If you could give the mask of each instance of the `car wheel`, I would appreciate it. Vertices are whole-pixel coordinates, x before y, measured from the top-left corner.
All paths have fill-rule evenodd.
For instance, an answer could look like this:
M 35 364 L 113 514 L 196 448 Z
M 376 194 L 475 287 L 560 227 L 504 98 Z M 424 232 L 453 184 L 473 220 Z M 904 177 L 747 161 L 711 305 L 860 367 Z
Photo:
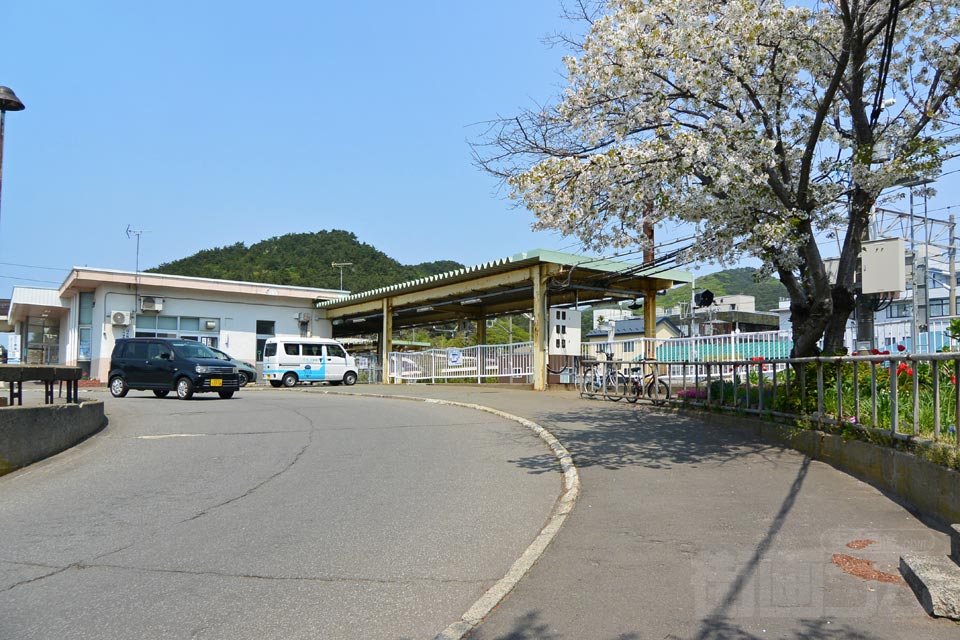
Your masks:
M 226 391 L 222 391 L 218 392 L 220 398 L 223 399 L 228 399 L 232 398 L 234 394 L 234 390 L 228 390 Z
M 271 380 L 269 382 L 272 387 L 277 388 L 283 386 L 283 381 Z
M 194 386 L 192 382 L 189 378 L 183 377 L 176 382 L 176 392 L 179 399 L 184 400 L 188 400 L 193 396 L 194 390 Z
M 248 377 L 246 373 L 242 371 L 238 373 L 239 385 L 241 387 L 245 387 L 248 383 Z
M 153 393 L 157 398 L 163 398 L 167 397 L 170 392 L 169 390 L 154 390 Z
M 110 391 L 112 396 L 118 398 L 124 397 L 129 392 L 129 388 L 125 380 L 121 376 L 116 376 L 110 380 Z
M 351 371 L 345 374 L 343 379 L 343 383 L 348 386 L 351 386 L 355 384 L 357 380 L 357 374 Z
M 294 387 L 298 382 L 298 377 L 295 373 L 289 372 L 283 376 L 282 382 L 283 386 L 288 387 Z

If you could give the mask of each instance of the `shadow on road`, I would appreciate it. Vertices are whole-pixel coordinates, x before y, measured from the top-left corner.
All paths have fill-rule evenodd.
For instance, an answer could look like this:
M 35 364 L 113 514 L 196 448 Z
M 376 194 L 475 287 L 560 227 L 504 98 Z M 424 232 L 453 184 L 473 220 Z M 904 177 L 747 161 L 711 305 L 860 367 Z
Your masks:
M 587 402 L 583 409 L 570 412 L 547 412 L 537 416 L 537 420 L 555 435 L 571 453 L 579 468 L 596 467 L 612 470 L 635 466 L 657 469 L 675 466 L 705 463 L 722 463 L 745 456 L 775 457 L 786 449 L 780 445 L 759 442 L 752 436 L 733 429 L 706 424 L 692 417 L 657 413 L 640 406 L 615 405 L 608 402 L 592 408 Z M 556 471 L 556 461 L 551 455 L 540 455 L 510 461 L 533 474 Z

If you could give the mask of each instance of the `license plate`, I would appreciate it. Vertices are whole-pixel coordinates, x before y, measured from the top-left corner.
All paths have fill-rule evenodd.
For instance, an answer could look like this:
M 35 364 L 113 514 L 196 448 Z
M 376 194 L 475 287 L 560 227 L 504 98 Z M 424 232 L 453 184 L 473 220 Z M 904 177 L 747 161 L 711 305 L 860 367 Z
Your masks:
M 210 380 L 210 386 L 213 387 L 218 387 L 222 386 L 222 379 L 216 378 L 214 378 Z

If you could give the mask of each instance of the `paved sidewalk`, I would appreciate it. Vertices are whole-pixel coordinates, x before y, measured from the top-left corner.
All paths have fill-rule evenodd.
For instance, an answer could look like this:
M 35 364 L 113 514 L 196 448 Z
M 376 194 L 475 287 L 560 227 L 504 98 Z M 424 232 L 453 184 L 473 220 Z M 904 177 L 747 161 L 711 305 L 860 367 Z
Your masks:
M 565 525 L 540 561 L 470 637 L 477 640 L 619 640 L 652 638 L 739 639 L 769 638 L 956 639 L 960 631 L 956 623 L 928 618 L 908 587 L 899 581 L 898 558 L 904 552 L 949 553 L 948 538 L 869 485 L 779 445 L 755 441 L 750 434 L 637 405 L 580 399 L 576 392 L 534 392 L 488 386 L 401 385 L 353 387 L 352 392 L 430 397 L 483 404 L 534 420 L 551 431 L 573 454 L 581 476 L 582 495 Z M 542 454 L 511 461 L 533 475 L 555 469 L 556 461 L 546 448 Z

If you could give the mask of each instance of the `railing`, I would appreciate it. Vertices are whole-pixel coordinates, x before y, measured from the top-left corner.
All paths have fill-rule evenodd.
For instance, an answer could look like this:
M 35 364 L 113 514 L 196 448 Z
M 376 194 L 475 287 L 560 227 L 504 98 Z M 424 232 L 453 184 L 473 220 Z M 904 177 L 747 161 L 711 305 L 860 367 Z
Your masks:
M 956 349 L 958 345 L 957 340 L 951 338 L 947 332 L 950 322 L 955 316 L 946 316 L 942 317 L 931 318 L 928 324 L 928 331 L 917 333 L 917 348 L 913 348 L 911 335 L 912 325 L 910 318 L 899 320 L 876 320 L 875 325 L 876 344 L 882 349 L 897 345 L 903 345 L 913 353 L 930 353 L 939 351 L 944 348 Z
M 468 380 L 480 383 L 487 381 L 511 381 L 520 377 L 525 383 L 533 373 L 533 351 L 531 342 L 506 345 L 483 345 L 461 348 L 439 349 L 417 352 L 393 352 L 389 354 L 389 375 L 395 381 L 432 381 Z
M 960 417 L 960 353 L 947 353 L 748 360 L 722 360 L 707 362 L 673 361 L 644 362 L 648 371 L 666 384 L 670 391 L 667 398 L 657 397 L 658 402 L 733 411 L 766 416 L 809 420 L 817 424 L 884 431 L 893 439 L 923 439 L 960 446 L 957 427 Z M 582 395 L 598 395 L 583 392 L 592 388 L 599 366 L 602 375 L 623 378 L 639 364 L 636 360 L 612 360 L 604 362 L 581 361 L 580 380 Z M 615 400 L 619 394 L 608 391 L 602 395 Z
M 689 338 L 641 338 L 581 344 L 582 357 L 588 359 L 602 359 L 606 357 L 619 361 L 654 359 L 662 364 L 676 362 L 725 362 L 759 359 L 769 360 L 789 358 L 793 344 L 790 332 L 766 332 L 730 334 Z M 733 375 L 732 367 L 725 365 L 721 374 L 727 377 Z M 673 376 L 681 376 L 681 370 L 673 370 Z M 778 363 L 777 368 L 782 369 L 784 365 Z

